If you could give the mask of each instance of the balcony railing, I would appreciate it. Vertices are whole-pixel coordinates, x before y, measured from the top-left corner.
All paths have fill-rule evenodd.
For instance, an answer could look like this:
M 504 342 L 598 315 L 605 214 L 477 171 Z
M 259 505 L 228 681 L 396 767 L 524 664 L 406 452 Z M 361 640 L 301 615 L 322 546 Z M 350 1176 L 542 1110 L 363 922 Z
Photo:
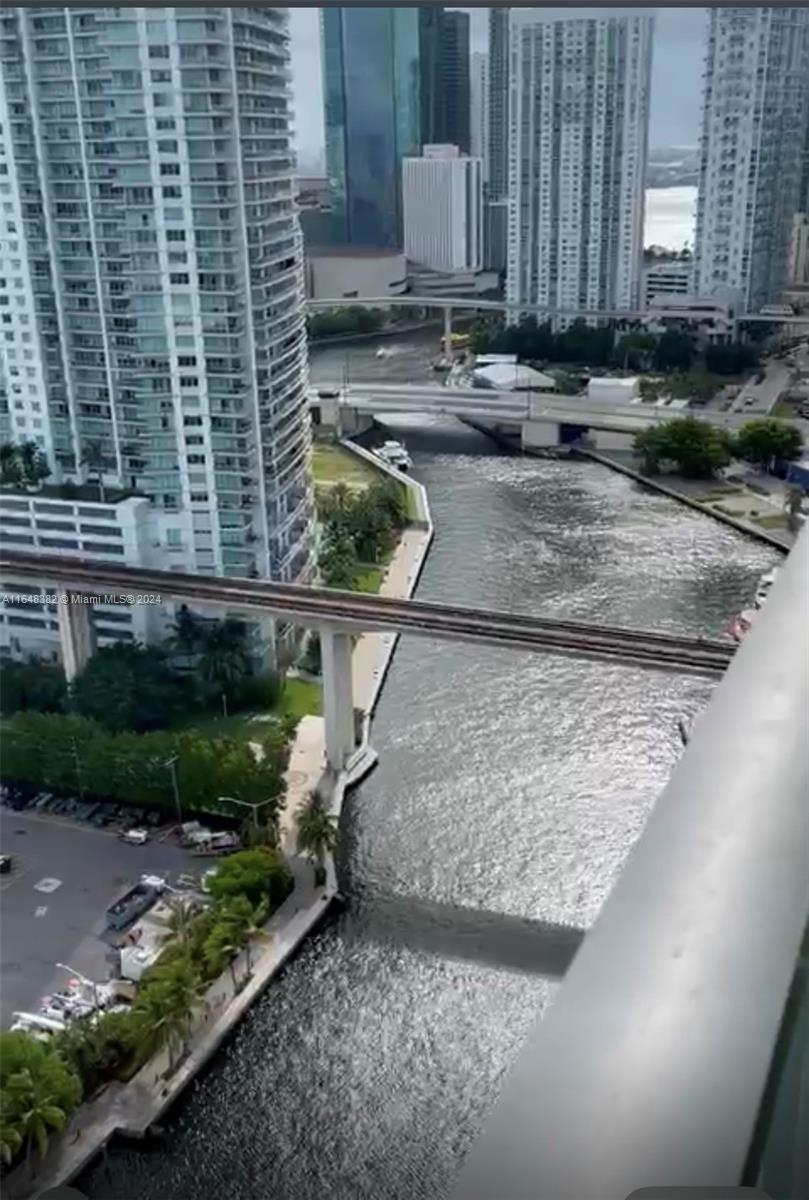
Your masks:
M 698 723 L 623 872 L 575 959 L 549 1012 L 530 1035 L 451 1194 L 461 1200 L 624 1200 L 636 1189 L 760 1186 L 776 1200 L 809 1196 L 809 1140 L 806 1136 L 809 1068 L 805 938 L 809 908 L 809 620 L 809 527 L 792 551 L 760 615 Z

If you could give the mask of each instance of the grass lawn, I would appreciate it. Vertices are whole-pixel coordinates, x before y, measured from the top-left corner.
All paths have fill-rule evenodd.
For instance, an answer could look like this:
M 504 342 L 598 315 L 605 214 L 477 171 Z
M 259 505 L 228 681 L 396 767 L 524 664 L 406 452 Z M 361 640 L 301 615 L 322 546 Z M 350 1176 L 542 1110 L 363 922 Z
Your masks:
M 316 485 L 331 485 L 342 482 L 350 486 L 357 487 L 368 486 L 380 480 L 382 473 L 377 471 L 369 464 L 340 445 L 324 442 L 316 442 L 313 446 L 312 469 L 313 478 Z
M 355 576 L 352 590 L 365 593 L 378 593 L 385 570 L 385 566 L 375 565 L 363 565 L 360 570 Z
M 754 522 L 765 529 L 783 529 L 788 527 L 788 519 L 786 514 L 775 514 L 753 517 Z
M 290 716 L 300 718 L 306 715 L 321 715 L 321 689 L 318 683 L 292 677 L 287 679 L 282 695 L 270 710 L 248 710 L 227 716 L 215 713 L 193 714 L 174 723 L 173 729 L 192 729 L 209 738 L 226 737 L 241 741 L 255 740 L 261 737 L 263 722 L 273 717 Z

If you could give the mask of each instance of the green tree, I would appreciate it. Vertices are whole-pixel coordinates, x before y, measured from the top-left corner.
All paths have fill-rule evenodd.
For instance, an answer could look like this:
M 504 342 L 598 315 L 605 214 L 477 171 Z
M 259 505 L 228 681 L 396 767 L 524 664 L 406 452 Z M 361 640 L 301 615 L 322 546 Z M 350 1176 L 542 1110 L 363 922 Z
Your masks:
M 693 360 L 694 352 L 691 337 L 686 333 L 675 330 L 667 329 L 659 339 L 652 355 L 652 360 L 655 370 L 668 370 L 677 369 L 688 370 Z
M 707 347 L 705 353 L 705 364 L 708 371 L 723 375 L 734 375 L 754 368 L 758 363 L 758 352 L 754 347 L 738 343 L 717 343 Z
M 31 657 L 25 662 L 5 661 L 0 677 L 0 711 L 5 714 L 28 710 L 43 712 L 61 712 L 65 710 L 67 699 L 67 688 L 63 672 L 60 666 Z
M 0 447 L 0 486 L 11 488 L 23 488 L 23 474 L 17 446 L 11 443 L 3 443 Z
M 662 461 L 665 456 L 665 439 L 663 435 L 663 425 L 651 425 L 634 436 L 633 452 L 641 460 L 641 468 L 644 474 L 657 474 L 660 470 Z
M 220 921 L 216 922 L 208 935 L 203 947 L 203 961 L 207 978 L 213 979 L 220 975 L 227 965 L 229 969 L 234 993 L 239 988 L 235 968 L 235 959 L 241 947 L 233 925 Z
M 105 491 L 103 477 L 106 464 L 106 452 L 104 440 L 100 438 L 91 438 L 84 441 L 81 464 L 88 468 L 90 472 L 95 474 L 99 500 L 105 503 Z
M 634 444 L 635 453 L 640 457 L 644 470 L 651 474 L 660 469 L 662 462 L 671 462 L 681 474 L 689 478 L 710 478 L 715 471 L 730 462 L 730 441 L 726 434 L 707 423 L 688 417 L 673 420 L 646 430 L 636 436 Z
M 138 1023 L 143 1047 L 154 1047 L 145 1057 L 149 1057 L 164 1045 L 168 1045 L 170 1068 L 176 1065 L 178 1051 L 181 1056 L 186 1050 L 192 1017 L 200 1002 L 202 983 L 189 955 L 184 952 L 163 959 L 163 955 L 145 977 L 138 992 L 132 1011 Z
M 622 366 L 624 370 L 643 370 L 648 369 L 657 346 L 657 339 L 654 335 L 642 330 L 635 330 L 622 335 L 618 340 L 614 349 L 614 361 Z
M 265 901 L 269 903 L 270 909 L 274 909 L 288 894 L 291 884 L 291 875 L 277 848 L 264 846 L 236 852 L 220 862 L 214 875 L 209 878 L 207 888 L 216 901 L 222 902 L 241 896 L 246 897 L 254 907 Z
M 319 566 L 324 586 L 342 590 L 351 590 L 359 567 L 359 561 L 350 536 L 346 533 L 327 529 L 323 542 L 319 558 Z
M 297 847 L 299 852 L 310 859 L 314 865 L 316 885 L 323 882 L 325 875 L 325 861 L 327 856 L 333 852 L 337 842 L 337 828 L 335 818 L 327 812 L 318 793 L 313 790 L 298 811 L 298 828 Z
M 189 706 L 189 688 L 168 664 L 162 649 L 126 643 L 118 643 L 97 650 L 72 685 L 72 701 L 76 711 L 113 731 L 142 731 L 164 727 Z
M 206 624 L 198 669 L 203 680 L 219 692 L 225 692 L 250 672 L 251 667 L 247 636 L 247 629 L 243 621 L 233 618 Z
M 203 621 L 184 604 L 177 610 L 166 645 L 169 651 L 187 660 L 199 653 L 205 641 L 205 630 Z
M 738 430 L 734 445 L 735 452 L 739 458 L 765 468 L 770 468 L 775 460 L 790 462 L 800 458 L 803 448 L 803 440 L 801 434 L 794 426 L 773 418 L 762 418 L 745 422 Z
M 44 1044 L 25 1033 L 3 1032 L 0 1036 L 0 1126 L 3 1130 L 4 1157 L 24 1147 L 28 1158 L 35 1148 L 43 1158 L 47 1150 L 50 1131 L 59 1129 L 79 1102 L 82 1089 L 79 1077 L 63 1060 L 50 1043 Z

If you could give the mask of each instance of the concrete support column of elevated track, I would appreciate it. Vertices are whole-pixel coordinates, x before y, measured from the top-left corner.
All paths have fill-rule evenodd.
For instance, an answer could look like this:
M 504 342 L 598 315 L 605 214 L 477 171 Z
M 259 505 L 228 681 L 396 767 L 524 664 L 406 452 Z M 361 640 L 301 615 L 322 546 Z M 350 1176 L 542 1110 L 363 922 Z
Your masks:
M 443 308 L 444 320 L 443 353 L 448 362 L 451 360 L 452 350 L 452 306 L 448 304 Z
M 334 771 L 342 770 L 355 747 L 351 659 L 352 649 L 350 634 L 321 626 L 319 632 L 321 647 L 321 664 L 327 765 Z
M 68 683 L 75 679 L 83 670 L 96 648 L 96 637 L 92 617 L 92 604 L 82 602 L 88 598 L 80 593 L 72 592 L 65 588 L 59 588 L 57 614 L 61 656 L 65 677 Z

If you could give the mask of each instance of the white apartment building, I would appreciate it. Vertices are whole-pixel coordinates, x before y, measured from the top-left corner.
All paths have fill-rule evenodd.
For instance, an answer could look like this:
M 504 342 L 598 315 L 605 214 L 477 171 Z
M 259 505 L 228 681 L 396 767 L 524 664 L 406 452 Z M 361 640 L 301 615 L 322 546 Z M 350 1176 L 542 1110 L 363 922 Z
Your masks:
M 404 222 L 404 250 L 408 261 L 439 271 L 480 271 L 483 265 L 483 200 L 481 159 L 463 156 L 456 145 L 426 145 L 421 158 L 405 157 L 402 164 L 402 179 Z
M 170 567 L 183 571 L 192 569 L 193 553 L 189 513 L 185 530 L 176 529 L 177 517 L 159 512 L 147 498 L 112 494 L 105 502 L 83 499 L 64 499 L 42 492 L 29 494 L 1 492 L 0 497 L 0 538 L 4 547 L 70 558 L 94 558 L 101 562 L 132 566 Z M 0 611 L 0 657 L 32 654 L 46 658 L 56 657 L 58 648 L 57 607 L 52 601 L 58 585 L 37 587 L 4 582 Z M 169 604 L 118 604 L 111 597 L 108 603 L 92 603 L 93 623 L 99 646 L 121 640 L 148 642 L 164 636 L 174 611 Z
M 714 7 L 709 10 L 701 141 L 700 179 L 695 240 L 695 291 L 702 296 L 721 296 L 735 303 L 743 310 L 757 312 L 766 304 L 777 303 L 786 284 L 793 217 L 800 208 L 801 169 L 809 119 L 809 8 L 805 7 Z
M 289 19 L 285 8 L 7 8 L 0 11 L 0 441 L 35 440 L 49 461 L 53 482 L 84 483 L 102 465 L 104 484 L 142 496 L 168 545 L 181 541 L 187 570 L 304 582 L 314 570 L 302 250 L 295 200 L 295 165 L 291 141 Z M 172 548 L 153 563 L 169 567 L 176 559 Z
M 506 291 L 508 300 L 571 309 L 638 308 L 640 290 L 653 28 L 653 17 L 630 10 L 552 9 L 510 10 L 508 243 Z
M 482 159 L 483 182 L 488 181 L 489 110 L 489 55 L 482 52 L 476 52 L 471 55 L 470 68 L 470 156 Z
M 643 297 L 642 301 L 644 310 L 648 310 L 654 298 L 658 296 L 687 295 L 691 290 L 692 266 L 691 262 L 666 261 L 652 263 L 644 268 L 642 273 L 643 283 Z

